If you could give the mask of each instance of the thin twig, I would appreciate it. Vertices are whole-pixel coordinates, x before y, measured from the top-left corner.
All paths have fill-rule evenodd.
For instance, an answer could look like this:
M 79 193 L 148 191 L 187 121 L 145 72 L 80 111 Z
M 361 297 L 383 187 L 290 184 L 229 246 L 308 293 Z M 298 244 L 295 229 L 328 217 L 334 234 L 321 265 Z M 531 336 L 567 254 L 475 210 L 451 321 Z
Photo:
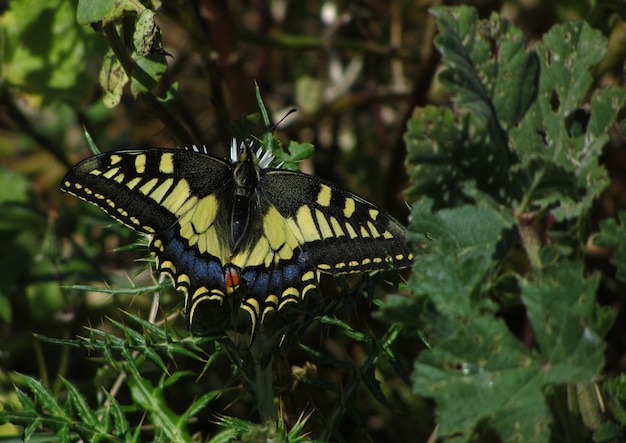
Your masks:
M 414 63 L 420 63 L 421 57 L 417 52 L 409 49 L 389 46 L 385 46 L 359 40 L 341 39 L 327 39 L 323 37 L 307 35 L 285 34 L 281 34 L 277 36 L 256 33 L 248 30 L 239 30 L 238 35 L 242 41 L 249 43 L 299 51 L 308 50 L 319 50 L 328 51 L 329 49 L 340 50 L 349 50 L 365 55 L 373 55 L 386 58 L 390 57 Z

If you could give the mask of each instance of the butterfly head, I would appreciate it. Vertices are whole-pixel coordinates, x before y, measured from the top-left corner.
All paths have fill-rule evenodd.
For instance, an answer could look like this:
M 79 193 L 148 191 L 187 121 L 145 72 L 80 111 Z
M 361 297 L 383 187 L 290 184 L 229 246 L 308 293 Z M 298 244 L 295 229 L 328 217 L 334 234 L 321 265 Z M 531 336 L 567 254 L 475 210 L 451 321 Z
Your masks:
M 254 149 L 254 141 L 249 140 L 242 142 L 238 145 L 236 140 L 234 138 L 231 143 L 230 156 L 231 162 L 234 164 L 249 162 L 253 163 L 257 168 L 264 169 L 268 168 L 271 164 L 275 157 L 271 150 L 266 150 L 262 146 L 257 149 L 255 153 Z

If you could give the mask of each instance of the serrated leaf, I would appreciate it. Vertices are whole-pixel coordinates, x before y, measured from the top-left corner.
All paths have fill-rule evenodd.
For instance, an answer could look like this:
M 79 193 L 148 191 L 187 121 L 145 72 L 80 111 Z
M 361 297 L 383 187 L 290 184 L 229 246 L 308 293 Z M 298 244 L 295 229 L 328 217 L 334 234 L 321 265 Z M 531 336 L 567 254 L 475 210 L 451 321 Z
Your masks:
M 230 429 L 226 429 L 216 433 L 216 434 L 207 441 L 207 443 L 231 443 L 238 440 L 236 439 L 243 433 L 236 430 Z
M 399 324 L 395 323 L 390 327 L 380 343 L 380 347 L 382 348 L 382 353 L 385 358 L 391 365 L 399 376 L 408 384 L 410 384 L 410 377 L 401 359 L 402 353 L 396 347 L 395 341 L 400 334 L 401 329 Z
M 415 203 L 412 207 L 408 236 L 409 240 L 429 243 L 425 246 L 435 247 L 439 245 L 445 245 L 451 248 L 460 255 L 467 256 L 483 256 L 490 257 L 497 252 L 499 248 L 506 249 L 501 243 L 509 243 L 508 232 L 516 226 L 515 220 L 507 210 L 481 204 L 474 206 L 467 205 L 451 209 L 446 209 L 433 213 L 431 202 L 423 201 Z
M 614 250 L 610 262 L 617 267 L 616 278 L 623 282 L 626 282 L 626 211 L 619 211 L 618 215 L 619 223 L 614 219 L 605 219 L 600 222 L 600 231 L 597 235 L 593 237 L 593 241 L 596 245 Z
M 161 386 L 153 386 L 148 380 L 140 378 L 134 375 L 129 375 L 127 379 L 127 383 L 134 401 L 147 413 L 150 421 L 154 426 L 157 433 L 157 438 L 165 439 L 167 441 L 183 443 L 192 440 L 186 429 L 186 423 L 181 423 L 178 416 L 168 407 L 163 396 L 163 391 Z
M 368 361 L 368 363 L 364 364 L 360 369 L 360 379 L 365 387 L 366 387 L 377 401 L 383 405 L 391 409 L 393 407 L 389 401 L 384 394 L 381 385 L 380 381 L 376 377 L 376 366 Z
M 584 279 L 582 269 L 578 264 L 563 262 L 556 266 L 522 281 L 522 297 L 527 306 L 528 316 L 537 338 L 538 350 L 529 349 L 511 333 L 503 320 L 483 313 L 477 309 L 460 309 L 455 305 L 449 310 L 456 311 L 456 315 L 430 311 L 427 315 L 432 330 L 429 336 L 434 348 L 420 354 L 413 376 L 414 389 L 417 394 L 435 397 L 440 436 L 471 435 L 479 422 L 499 433 L 501 441 L 540 442 L 549 441 L 551 418 L 543 393 L 546 386 L 552 384 L 591 383 L 603 366 L 603 342 L 589 326 L 592 322 L 598 278 Z M 471 294 L 474 278 L 468 269 L 455 280 L 465 282 L 466 293 Z M 438 279 L 439 293 L 456 293 L 458 285 L 452 287 L 444 280 Z M 468 262 L 462 259 L 460 266 L 466 268 Z M 439 301 L 437 309 L 448 308 Z M 468 399 L 473 403 L 471 408 L 466 407 Z
M 451 161 L 447 171 L 443 170 L 446 164 L 434 166 L 443 172 L 429 186 L 434 188 L 438 185 L 445 184 L 444 191 L 452 192 L 450 197 L 459 198 L 454 188 L 461 189 L 460 183 L 472 179 L 481 191 L 486 192 L 499 201 L 517 200 L 520 196 L 519 187 L 508 170 L 517 160 L 509 145 L 505 130 L 516 125 L 533 101 L 536 93 L 539 65 L 535 53 L 526 51 L 523 33 L 509 22 L 493 13 L 489 20 L 478 20 L 476 11 L 470 7 L 433 8 L 439 30 L 435 43 L 441 54 L 445 68 L 440 75 L 441 82 L 452 92 L 456 93 L 455 99 L 460 112 L 466 115 L 454 122 L 447 116 L 447 126 L 456 128 L 446 136 L 440 132 L 421 136 L 423 145 L 432 139 L 439 140 L 439 150 L 436 145 L 431 149 L 438 157 L 445 156 Z M 440 129 L 436 118 L 430 117 L 431 129 Z M 417 169 L 421 169 L 419 161 L 410 163 L 418 165 Z M 418 177 L 418 182 L 424 182 L 426 178 Z M 408 135 L 414 131 L 410 125 Z M 453 187 L 450 182 L 458 184 Z
M 32 377 L 22 374 L 21 376 L 24 382 L 35 396 L 37 401 L 43 408 L 47 409 L 50 415 L 66 418 L 66 413 L 64 409 L 58 401 L 55 395 L 38 380 Z
M 439 77 L 447 85 L 449 90 L 458 94 L 457 101 L 459 106 L 466 107 L 485 121 L 484 125 L 488 127 L 491 142 L 497 144 L 495 150 L 508 150 L 507 142 L 503 131 L 516 125 L 533 101 L 536 93 L 539 69 L 538 60 L 532 52 L 526 51 L 526 42 L 522 31 L 507 20 L 494 13 L 488 20 L 478 20 L 478 14 L 474 8 L 464 6 L 452 8 L 435 8 L 431 10 L 437 19 L 439 34 L 434 41 L 442 56 L 446 68 Z
M 554 383 L 563 382 L 564 373 L 549 372 L 558 361 L 564 365 L 561 371 L 568 367 L 571 371 L 567 376 L 571 382 L 591 383 L 603 364 L 603 342 L 594 329 L 593 312 L 596 306 L 595 296 L 599 281 L 598 275 L 584 279 L 582 265 L 568 262 L 564 262 L 543 272 L 529 276 L 521 282 L 522 297 L 540 352 L 545 356 L 549 356 L 552 367 L 545 370 L 558 379 L 553 381 L 546 376 L 546 380 Z
M 89 407 L 84 397 L 73 384 L 64 379 L 63 381 L 65 386 L 68 391 L 68 399 L 83 423 L 86 425 L 96 428 L 98 427 L 99 422 L 92 410 Z
M 397 321 L 410 328 L 417 328 L 422 322 L 423 317 L 428 310 L 425 306 L 427 298 L 441 313 L 468 316 L 478 308 L 492 311 L 496 308 L 486 299 L 481 297 L 488 287 L 487 278 L 492 271 L 492 260 L 500 258 L 505 254 L 517 237 L 514 219 L 506 211 L 486 206 L 463 206 L 458 208 L 442 210 L 433 214 L 430 202 L 425 201 L 413 204 L 407 237 L 411 241 L 418 242 L 425 245 L 413 267 L 409 283 L 411 290 L 411 297 L 390 296 L 383 308 L 383 317 L 391 321 Z
M 542 208 L 557 203 L 561 206 L 552 212 L 557 220 L 581 216 L 581 212 L 589 208 L 593 199 L 606 187 L 608 180 L 605 169 L 598 164 L 598 158 L 608 139 L 608 131 L 626 100 L 626 89 L 614 87 L 595 90 L 588 106 L 587 94 L 592 82 L 592 69 L 602 59 L 607 47 L 606 39 L 600 33 L 581 21 L 554 26 L 544 37 L 542 42 L 535 47 L 541 63 L 539 90 L 537 99 L 518 126 L 510 131 L 511 144 L 526 163 L 539 156 L 549 167 L 550 163 L 575 175 L 576 179 L 575 187 L 569 186 L 563 189 L 553 188 L 540 199 L 535 200 Z M 535 168 L 534 173 L 529 173 L 531 182 L 550 177 L 551 172 Z M 580 199 L 564 199 L 564 193 L 584 191 Z
M 430 106 L 423 108 L 416 108 L 410 120 L 404 138 L 407 148 L 407 156 L 406 160 L 407 170 L 411 179 L 411 186 L 406 192 L 408 200 L 413 201 L 419 197 L 425 196 L 435 199 L 435 206 L 441 206 L 445 203 L 454 202 L 458 194 L 458 182 L 464 179 L 461 169 L 454 162 L 455 157 L 460 155 L 465 135 L 462 127 L 457 124 L 454 113 L 450 109 Z
M 217 389 L 205 393 L 194 401 L 181 417 L 181 421 L 187 422 L 193 417 L 202 412 L 206 408 L 208 404 L 219 397 L 223 393 L 223 389 Z
M 119 436 L 122 438 L 129 435 L 130 431 L 130 427 L 123 410 L 117 400 L 107 392 L 106 393 L 107 398 L 106 409 L 103 414 L 107 420 L 112 420 L 112 425 L 115 435 Z

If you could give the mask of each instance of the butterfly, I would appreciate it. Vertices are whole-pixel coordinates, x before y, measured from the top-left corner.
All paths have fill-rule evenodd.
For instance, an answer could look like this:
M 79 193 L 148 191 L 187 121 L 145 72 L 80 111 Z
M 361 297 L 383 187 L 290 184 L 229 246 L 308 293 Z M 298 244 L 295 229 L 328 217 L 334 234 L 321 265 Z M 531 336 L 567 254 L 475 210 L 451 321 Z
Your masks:
M 102 153 L 80 162 L 68 171 L 61 183 L 62 190 L 96 205 L 127 226 L 150 237 L 149 250 L 155 259 L 157 271 L 170 277 L 175 287 L 184 293 L 187 324 L 192 331 L 199 333 L 211 329 L 209 312 L 218 312 L 233 294 L 242 294 L 238 307 L 249 314 L 251 335 L 267 316 L 301 300 L 318 285 L 320 273 L 341 274 L 354 272 L 404 268 L 410 266 L 414 256 L 405 245 L 405 229 L 397 220 L 368 201 L 329 182 L 303 173 L 269 167 L 275 158 L 272 153 L 261 148 L 255 152 L 252 141 L 238 144 L 233 140 L 229 161 L 208 155 L 206 148 L 125 150 Z

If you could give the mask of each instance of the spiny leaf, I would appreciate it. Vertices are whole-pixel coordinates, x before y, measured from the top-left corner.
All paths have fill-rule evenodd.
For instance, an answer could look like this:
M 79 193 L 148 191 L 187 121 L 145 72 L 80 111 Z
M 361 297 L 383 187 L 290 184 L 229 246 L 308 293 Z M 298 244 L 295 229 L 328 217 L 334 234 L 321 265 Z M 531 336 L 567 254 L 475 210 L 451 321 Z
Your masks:
M 168 407 L 163 396 L 163 390 L 162 386 L 154 386 L 147 380 L 141 378 L 134 374 L 129 374 L 127 381 L 129 387 L 134 401 L 141 409 L 145 410 L 148 415 L 150 422 L 154 425 L 157 438 L 163 439 L 173 442 L 179 442 L 183 443 L 191 440 L 191 438 L 186 429 L 186 423 L 181 423 L 178 416 Z

